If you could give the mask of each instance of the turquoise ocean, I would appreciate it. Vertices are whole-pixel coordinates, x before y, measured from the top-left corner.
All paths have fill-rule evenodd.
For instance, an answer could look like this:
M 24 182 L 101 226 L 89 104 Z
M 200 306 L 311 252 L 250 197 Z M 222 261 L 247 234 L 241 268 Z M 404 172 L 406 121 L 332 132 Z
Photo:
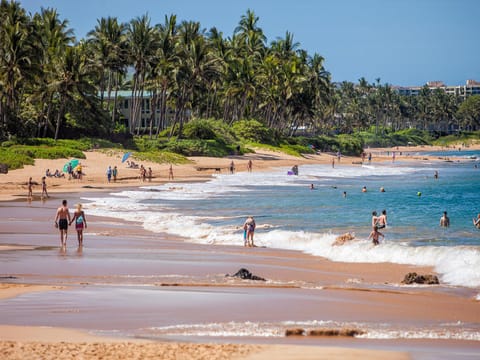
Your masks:
M 411 153 L 412 158 L 427 155 L 438 157 L 436 161 L 421 160 L 388 162 L 354 165 L 343 160 L 333 168 L 329 165 L 301 165 L 298 176 L 288 175 L 289 168 L 279 168 L 269 171 L 255 172 L 255 163 L 253 173 L 215 174 L 210 181 L 199 183 L 169 183 L 159 186 L 144 186 L 135 190 L 112 193 L 105 197 L 88 198 L 87 211 L 93 215 L 109 216 L 139 222 L 148 230 L 182 237 L 185 241 L 204 244 L 243 246 L 243 223 L 248 215 L 254 215 L 257 225 L 254 242 L 259 246 L 300 251 L 334 261 L 379 263 L 388 262 L 404 264 L 433 266 L 444 284 L 474 288 L 480 287 L 480 231 L 473 226 L 472 220 L 480 211 L 480 151 L 448 151 L 435 153 Z M 386 237 L 379 246 L 374 246 L 367 239 L 371 229 L 371 212 L 387 210 L 388 226 L 382 231 Z M 332 246 L 336 236 L 353 231 L 357 240 L 342 246 Z M 438 225 L 443 211 L 447 211 L 452 225 L 446 230 Z M 368 187 L 366 194 L 361 191 L 363 186 Z M 439 174 L 438 179 L 433 178 L 436 170 Z M 378 191 L 382 186 L 386 192 Z

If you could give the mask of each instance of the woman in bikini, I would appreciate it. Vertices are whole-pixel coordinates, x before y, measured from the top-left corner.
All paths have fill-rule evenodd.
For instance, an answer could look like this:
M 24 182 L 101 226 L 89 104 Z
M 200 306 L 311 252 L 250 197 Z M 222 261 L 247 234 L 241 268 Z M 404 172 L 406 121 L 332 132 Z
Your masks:
M 75 226 L 77 233 L 77 237 L 79 245 L 80 246 L 84 245 L 83 244 L 83 228 L 87 228 L 87 224 L 85 214 L 83 210 L 82 209 L 82 204 L 77 204 L 72 220 L 70 221 L 70 225 L 74 222 L 75 222 Z

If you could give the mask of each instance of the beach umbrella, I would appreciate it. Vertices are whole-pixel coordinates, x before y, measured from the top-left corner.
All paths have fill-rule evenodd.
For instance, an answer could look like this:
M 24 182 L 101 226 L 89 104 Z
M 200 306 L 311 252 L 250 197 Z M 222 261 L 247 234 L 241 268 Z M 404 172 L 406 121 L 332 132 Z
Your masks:
M 122 163 L 124 162 L 130 157 L 131 153 L 132 152 L 127 152 L 123 155 L 122 159 Z
M 66 173 L 68 172 L 68 166 L 70 163 L 73 170 L 77 165 L 78 165 L 80 161 L 77 159 L 72 159 L 65 164 L 63 168 L 63 172 Z

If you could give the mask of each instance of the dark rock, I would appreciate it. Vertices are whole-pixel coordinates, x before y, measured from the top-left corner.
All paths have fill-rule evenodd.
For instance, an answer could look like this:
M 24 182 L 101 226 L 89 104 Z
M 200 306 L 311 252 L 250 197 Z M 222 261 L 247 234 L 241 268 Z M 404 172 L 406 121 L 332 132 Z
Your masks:
M 285 332 L 285 336 L 301 336 L 305 335 L 305 330 L 301 328 L 296 328 L 292 329 L 287 329 Z
M 8 172 L 8 165 L 3 163 L 0 163 L 0 173 L 5 174 L 9 173 Z
M 316 336 L 331 337 L 335 336 L 342 337 L 355 337 L 355 336 L 364 334 L 364 332 L 358 329 L 345 328 L 343 329 L 331 329 L 327 328 L 325 329 L 313 329 L 309 331 L 307 335 L 310 336 Z
M 227 273 L 227 276 L 236 277 L 243 279 L 253 280 L 262 281 L 266 281 L 266 279 L 262 278 L 252 274 L 250 271 L 244 268 L 239 269 L 234 275 L 228 275 Z
M 438 276 L 434 275 L 419 275 L 415 272 L 411 272 L 411 273 L 406 274 L 403 281 L 401 282 L 404 284 L 439 284 Z

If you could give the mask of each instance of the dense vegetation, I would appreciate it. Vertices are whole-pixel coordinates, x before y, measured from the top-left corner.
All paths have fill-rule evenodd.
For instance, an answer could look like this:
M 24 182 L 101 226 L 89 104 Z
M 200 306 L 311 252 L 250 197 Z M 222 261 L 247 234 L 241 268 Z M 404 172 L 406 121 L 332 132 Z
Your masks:
M 369 83 L 363 78 L 356 84 L 348 82 L 333 83 L 320 54 L 309 54 L 295 42 L 291 33 L 268 43 L 257 17 L 250 9 L 243 15 L 231 36 L 225 36 L 215 28 L 204 30 L 197 21 L 177 21 L 176 15 L 165 16 L 164 23 L 152 25 L 147 14 L 122 24 L 115 17 L 101 18 L 85 39 L 76 39 L 66 20 L 61 19 L 55 9 L 42 9 L 40 13 L 28 14 L 18 1 L 0 0 L 0 141 L 7 141 L 4 145 L 14 144 L 33 145 L 24 139 L 52 138 L 56 140 L 44 156 L 77 156 L 63 151 L 70 148 L 58 139 L 105 138 L 157 157 L 158 150 L 170 154 L 222 156 L 234 152 L 244 152 L 254 146 L 272 146 L 294 154 L 317 149 L 359 154 L 363 145 L 397 145 L 402 143 L 423 144 L 452 131 L 474 130 L 480 126 L 480 96 L 472 96 L 463 102 L 439 89 L 432 91 L 426 85 L 417 96 L 400 96 L 390 84 Z M 120 90 L 128 91 L 133 100 L 127 125 L 119 110 L 122 99 L 117 95 Z M 40 150 L 4 146 L 0 151 L 0 161 L 7 157 L 6 152 L 15 151 L 15 161 Z M 145 97 L 150 98 L 150 114 L 160 113 L 160 121 L 156 124 L 153 118 L 141 120 Z

